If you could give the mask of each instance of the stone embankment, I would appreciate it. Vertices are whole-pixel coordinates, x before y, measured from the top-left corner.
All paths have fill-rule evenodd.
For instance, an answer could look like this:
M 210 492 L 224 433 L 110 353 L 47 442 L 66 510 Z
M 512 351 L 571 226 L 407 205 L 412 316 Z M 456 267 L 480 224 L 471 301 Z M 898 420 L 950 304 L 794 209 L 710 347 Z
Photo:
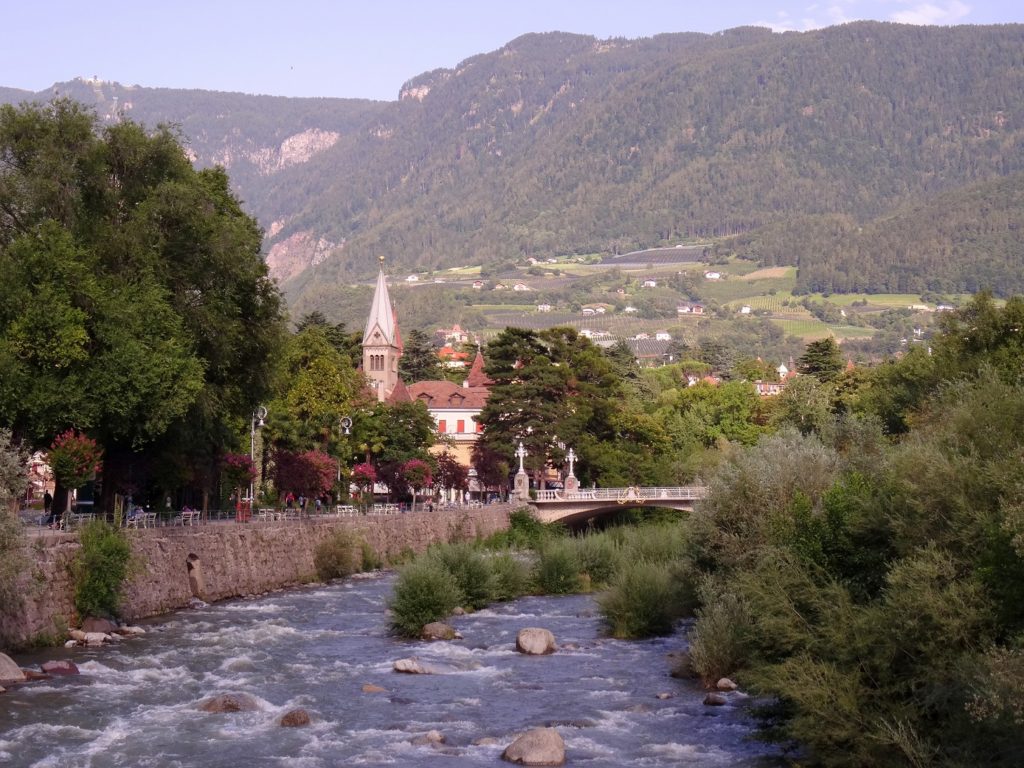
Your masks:
M 192 527 L 171 527 L 128 531 L 136 561 L 122 597 L 121 619 L 132 620 L 156 615 L 185 607 L 196 598 L 207 602 L 262 593 L 315 580 L 314 555 L 318 544 L 342 528 L 362 539 L 382 558 L 393 558 L 407 551 L 420 553 L 433 543 L 482 537 L 507 528 L 510 506 L 496 504 L 477 508 L 400 514 L 395 516 L 309 520 L 290 522 L 211 523 Z M 24 552 L 28 566 L 21 579 L 19 604 L 0 614 L 0 634 L 12 648 L 46 639 L 63 641 L 68 627 L 74 624 L 72 563 L 79 546 L 76 535 L 52 532 L 31 538 Z

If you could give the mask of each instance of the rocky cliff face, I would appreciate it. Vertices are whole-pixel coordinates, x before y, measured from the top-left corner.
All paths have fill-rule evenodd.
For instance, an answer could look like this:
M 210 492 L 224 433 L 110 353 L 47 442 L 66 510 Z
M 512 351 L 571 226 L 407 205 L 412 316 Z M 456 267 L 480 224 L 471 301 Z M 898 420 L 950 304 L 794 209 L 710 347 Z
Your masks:
M 273 243 L 268 250 L 266 260 L 272 278 L 282 283 L 297 275 L 307 268 L 321 264 L 334 249 L 344 246 L 332 242 L 323 237 L 317 238 L 309 231 L 295 233 L 280 241 Z M 274 235 L 281 231 L 280 223 L 276 221 L 268 232 L 268 240 L 272 241 Z

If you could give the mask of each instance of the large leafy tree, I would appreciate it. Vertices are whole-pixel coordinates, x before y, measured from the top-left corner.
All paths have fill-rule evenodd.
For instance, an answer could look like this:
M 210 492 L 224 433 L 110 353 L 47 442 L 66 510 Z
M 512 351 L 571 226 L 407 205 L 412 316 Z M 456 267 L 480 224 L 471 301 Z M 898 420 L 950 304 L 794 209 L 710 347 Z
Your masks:
M 798 360 L 798 372 L 805 375 L 811 375 L 823 382 L 828 382 L 833 380 L 839 375 L 843 368 L 842 356 L 838 346 L 833 338 L 830 336 L 823 339 L 810 342 L 807 346 L 804 353 Z
M 428 380 L 440 380 L 444 375 L 438 358 L 430 339 L 424 332 L 413 328 L 405 339 L 403 353 L 399 361 L 399 375 L 405 383 Z
M 0 420 L 32 444 L 43 446 L 71 425 L 85 431 L 104 444 L 108 458 L 104 481 L 116 491 L 127 484 L 123 474 L 149 466 L 162 466 L 166 489 L 190 480 L 209 488 L 218 455 L 237 441 L 237 424 L 270 390 L 273 357 L 279 346 L 283 324 L 281 299 L 260 256 L 261 234 L 254 220 L 243 213 L 222 169 L 193 170 L 175 134 L 165 127 L 149 132 L 131 121 L 101 128 L 95 117 L 71 101 L 57 101 L 45 106 L 0 107 L 0 270 L 6 276 L 0 287 Z
M 622 380 L 615 364 L 587 339 L 578 335 L 574 329 L 561 327 L 539 332 L 510 328 L 498 335 L 487 347 L 487 373 L 494 381 L 488 401 L 480 416 L 483 424 L 481 456 L 492 454 L 502 457 L 509 466 L 517 466 L 512 454 L 520 441 L 529 453 L 525 465 L 538 481 L 547 464 L 562 465 L 567 448 L 574 445 L 580 458 L 579 473 L 580 482 L 608 482 L 601 469 L 617 464 L 606 454 L 628 452 L 638 432 L 622 402 Z

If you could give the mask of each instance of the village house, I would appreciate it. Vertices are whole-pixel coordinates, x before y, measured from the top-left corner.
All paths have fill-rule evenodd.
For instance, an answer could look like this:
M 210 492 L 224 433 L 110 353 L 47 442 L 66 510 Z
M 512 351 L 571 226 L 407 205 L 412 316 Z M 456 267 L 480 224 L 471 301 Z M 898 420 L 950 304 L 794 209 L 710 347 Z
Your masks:
M 547 313 L 552 311 L 552 305 L 544 303 L 545 304 L 537 304 L 537 311 L 540 312 Z

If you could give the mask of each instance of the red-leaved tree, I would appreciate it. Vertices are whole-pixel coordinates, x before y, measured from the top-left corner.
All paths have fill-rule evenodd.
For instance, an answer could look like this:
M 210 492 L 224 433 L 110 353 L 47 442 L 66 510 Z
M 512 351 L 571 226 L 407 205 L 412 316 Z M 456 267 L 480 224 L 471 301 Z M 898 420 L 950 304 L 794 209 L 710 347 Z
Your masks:
M 412 500 L 412 510 L 415 511 L 416 498 L 419 490 L 430 485 L 432 480 L 432 469 L 428 463 L 420 459 L 411 459 L 402 465 L 401 475 L 404 480 L 413 491 Z
M 337 470 L 336 460 L 322 451 L 314 450 L 300 453 L 280 450 L 275 453 L 275 481 L 279 490 L 309 497 L 320 497 L 329 493 L 335 481 Z
M 79 488 L 95 478 L 101 472 L 103 451 L 96 441 L 77 431 L 70 429 L 56 437 L 50 447 L 48 460 L 56 481 L 54 509 L 63 511 L 70 508 L 68 491 Z

